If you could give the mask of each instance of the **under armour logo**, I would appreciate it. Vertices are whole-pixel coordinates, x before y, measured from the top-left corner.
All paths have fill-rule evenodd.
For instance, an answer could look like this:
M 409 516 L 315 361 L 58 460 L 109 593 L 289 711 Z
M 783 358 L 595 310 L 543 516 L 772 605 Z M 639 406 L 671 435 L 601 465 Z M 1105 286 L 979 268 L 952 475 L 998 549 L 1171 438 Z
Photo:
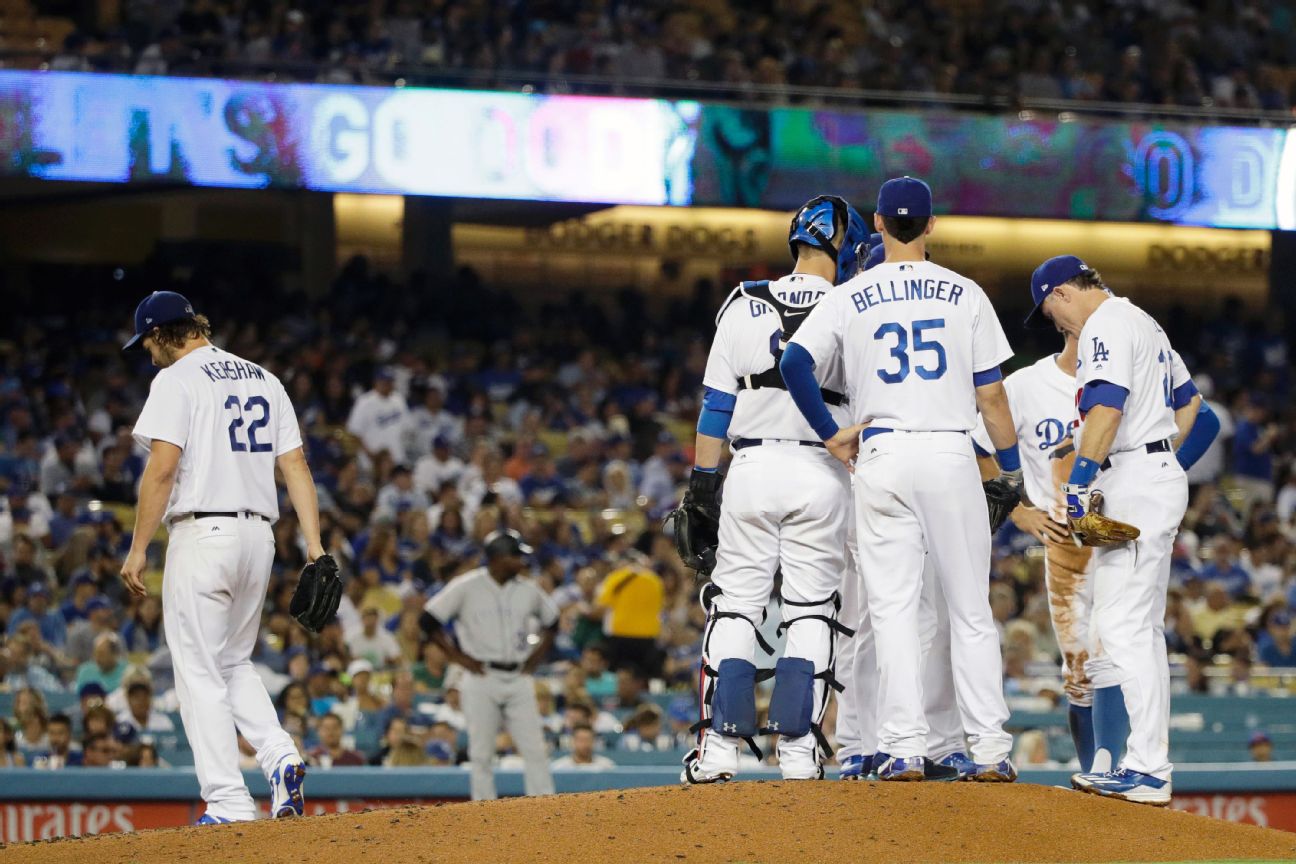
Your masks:
M 768 723 L 769 730 L 775 732 L 779 731 L 780 723 L 776 721 Z
M 737 727 L 736 723 L 722 723 L 722 732 L 733 733 L 737 732 Z

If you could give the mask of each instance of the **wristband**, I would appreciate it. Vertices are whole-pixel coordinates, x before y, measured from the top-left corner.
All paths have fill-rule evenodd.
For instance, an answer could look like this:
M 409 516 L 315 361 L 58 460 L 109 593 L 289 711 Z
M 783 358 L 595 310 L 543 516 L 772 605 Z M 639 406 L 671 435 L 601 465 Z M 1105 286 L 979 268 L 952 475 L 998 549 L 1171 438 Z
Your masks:
M 1094 481 L 1101 466 L 1093 460 L 1083 457 L 1077 457 L 1068 482 L 1075 485 L 1090 485 Z

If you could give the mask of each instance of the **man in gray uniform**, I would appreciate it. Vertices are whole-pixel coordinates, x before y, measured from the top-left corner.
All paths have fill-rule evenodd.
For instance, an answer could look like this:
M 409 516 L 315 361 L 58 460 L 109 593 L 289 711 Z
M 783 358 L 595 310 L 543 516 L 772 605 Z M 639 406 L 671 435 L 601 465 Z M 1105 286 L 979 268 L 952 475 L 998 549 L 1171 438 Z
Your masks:
M 492 761 L 501 719 L 525 763 L 525 791 L 527 795 L 553 794 L 554 786 L 548 763 L 532 674 L 552 647 L 559 618 L 557 606 L 531 578 L 517 578 L 526 567 L 523 556 L 533 552 L 515 531 L 496 531 L 485 539 L 486 565 L 456 577 L 427 603 L 420 622 L 425 632 L 466 672 L 460 684 L 462 707 L 468 726 L 472 800 L 489 800 L 497 797 Z M 532 648 L 533 628 L 537 620 L 541 630 Z M 453 637 L 445 628 L 453 623 Z

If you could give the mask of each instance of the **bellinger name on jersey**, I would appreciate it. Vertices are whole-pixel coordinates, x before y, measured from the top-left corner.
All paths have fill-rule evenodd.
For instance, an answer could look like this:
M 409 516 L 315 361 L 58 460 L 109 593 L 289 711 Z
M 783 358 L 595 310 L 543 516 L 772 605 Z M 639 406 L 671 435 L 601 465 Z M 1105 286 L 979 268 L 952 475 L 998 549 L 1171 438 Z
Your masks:
M 899 284 L 894 280 L 873 283 L 850 295 L 858 314 L 863 312 L 875 305 L 892 302 L 910 300 L 937 299 L 957 305 L 964 291 L 963 287 L 950 281 L 927 278 L 902 280 Z

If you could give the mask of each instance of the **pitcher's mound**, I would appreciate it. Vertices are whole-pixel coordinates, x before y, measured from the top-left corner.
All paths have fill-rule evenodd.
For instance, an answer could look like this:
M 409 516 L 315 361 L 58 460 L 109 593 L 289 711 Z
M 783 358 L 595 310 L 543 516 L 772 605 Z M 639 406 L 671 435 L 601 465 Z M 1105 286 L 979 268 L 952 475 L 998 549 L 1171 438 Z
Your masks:
M 1126 862 L 1296 859 L 1296 834 L 1229 823 L 1052 788 L 1026 785 L 740 782 L 726 786 L 668 787 L 426 807 L 412 807 L 282 821 L 170 830 L 9 847 L 0 854 L 2 862 L 188 864 L 235 862 L 311 864 L 394 864 L 538 862 L 544 864 L 671 862 L 749 862 L 755 864 L 822 862 Z

